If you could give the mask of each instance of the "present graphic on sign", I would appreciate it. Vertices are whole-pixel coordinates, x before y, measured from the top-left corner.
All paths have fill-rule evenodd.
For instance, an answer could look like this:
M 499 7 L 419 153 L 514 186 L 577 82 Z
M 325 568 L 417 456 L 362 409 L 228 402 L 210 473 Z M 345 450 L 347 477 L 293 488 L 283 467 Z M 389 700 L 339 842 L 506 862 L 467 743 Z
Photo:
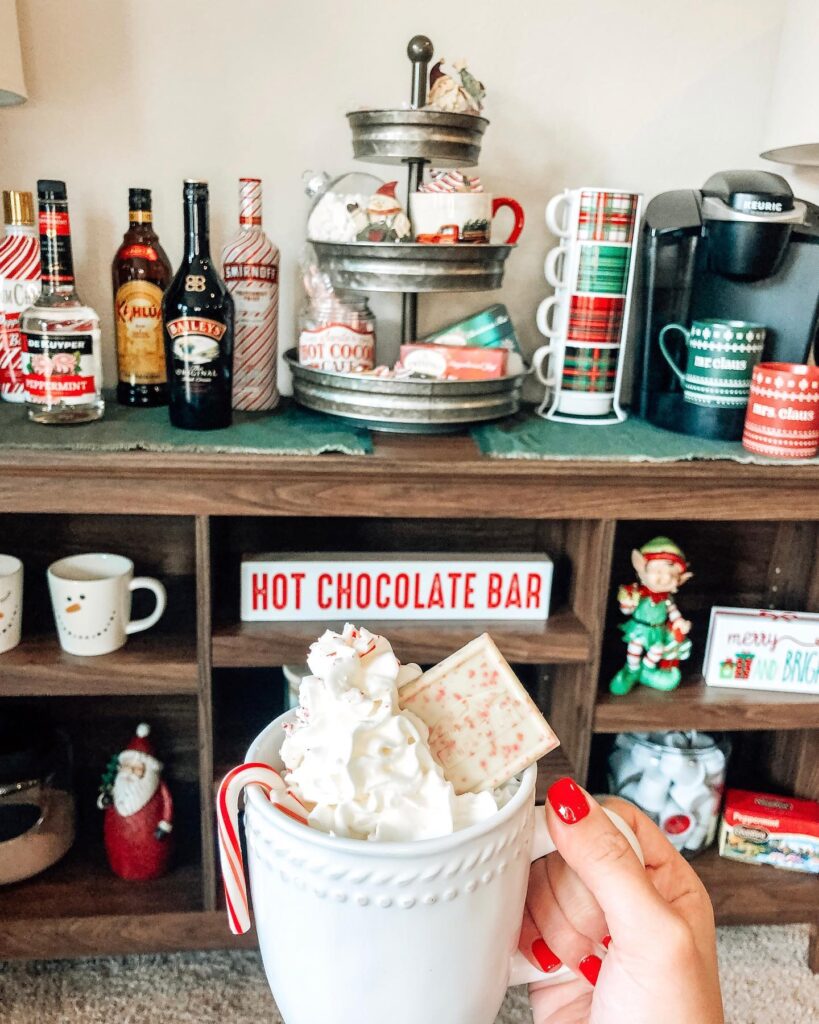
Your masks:
M 746 679 L 750 678 L 751 666 L 755 655 L 750 652 L 741 652 L 736 654 L 735 678 L 740 679 Z
M 719 674 L 721 679 L 731 679 L 735 678 L 735 660 L 732 658 L 727 658 L 720 663 L 720 672 Z

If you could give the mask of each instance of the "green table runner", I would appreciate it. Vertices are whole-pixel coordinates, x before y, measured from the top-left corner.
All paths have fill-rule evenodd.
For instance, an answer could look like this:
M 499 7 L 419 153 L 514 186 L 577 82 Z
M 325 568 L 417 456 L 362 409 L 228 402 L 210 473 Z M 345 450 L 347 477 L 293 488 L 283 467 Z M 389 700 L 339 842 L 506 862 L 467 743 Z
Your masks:
M 766 458 L 749 452 L 738 442 L 727 442 L 688 436 L 667 431 L 635 418 L 629 418 L 624 423 L 596 426 L 584 426 L 544 420 L 529 410 L 502 422 L 474 428 L 471 435 L 482 453 L 494 458 L 517 459 L 624 461 L 633 462 L 662 462 L 704 460 L 729 460 L 743 463 L 800 465 L 819 464 L 819 458 L 795 460 Z
M 113 397 L 107 395 L 104 419 L 92 423 L 73 426 L 40 425 L 29 421 L 23 407 L 0 401 L 0 448 L 81 451 L 131 451 L 289 455 L 315 455 L 326 453 L 361 455 L 372 453 L 372 441 L 368 430 L 345 425 L 336 418 L 309 411 L 287 401 L 278 409 L 270 413 L 235 413 L 233 427 L 209 431 L 188 431 L 171 427 L 167 408 L 132 409 L 119 405 Z

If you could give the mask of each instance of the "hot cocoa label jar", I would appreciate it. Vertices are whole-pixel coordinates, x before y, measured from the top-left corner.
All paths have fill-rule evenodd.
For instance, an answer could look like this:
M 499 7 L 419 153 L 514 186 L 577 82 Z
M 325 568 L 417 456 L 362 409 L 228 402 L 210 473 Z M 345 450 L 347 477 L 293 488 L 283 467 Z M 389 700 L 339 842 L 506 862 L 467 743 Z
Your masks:
M 311 308 L 302 315 L 300 323 L 299 344 L 299 361 L 302 365 L 320 370 L 344 373 L 359 372 L 371 370 L 375 367 L 375 319 L 365 299 L 351 299 L 341 303 L 335 300 Z

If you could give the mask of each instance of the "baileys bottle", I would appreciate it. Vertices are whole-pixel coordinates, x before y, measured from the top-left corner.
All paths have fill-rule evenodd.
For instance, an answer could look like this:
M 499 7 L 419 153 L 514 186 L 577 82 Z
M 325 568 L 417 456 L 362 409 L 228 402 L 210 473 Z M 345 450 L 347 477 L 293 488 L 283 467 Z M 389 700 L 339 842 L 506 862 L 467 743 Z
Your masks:
M 234 304 L 224 282 L 216 272 L 210 253 L 208 219 L 208 187 L 206 182 L 186 180 L 183 189 L 185 230 L 185 250 L 180 267 L 164 295 L 162 307 L 168 380 L 170 421 L 174 426 L 195 430 L 223 428 L 231 425 L 231 402 Z

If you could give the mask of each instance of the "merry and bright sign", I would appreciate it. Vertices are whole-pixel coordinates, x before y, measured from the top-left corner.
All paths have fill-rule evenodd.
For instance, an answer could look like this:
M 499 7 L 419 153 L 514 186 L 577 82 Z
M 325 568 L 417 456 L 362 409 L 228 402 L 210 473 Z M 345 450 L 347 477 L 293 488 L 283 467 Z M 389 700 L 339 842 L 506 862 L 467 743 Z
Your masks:
M 713 607 L 703 670 L 706 684 L 721 687 L 807 693 L 819 693 L 819 614 L 720 607 Z
M 543 621 L 548 617 L 553 565 L 547 555 L 492 555 L 476 558 L 460 555 L 415 556 L 384 554 L 363 557 L 350 554 L 324 555 L 295 554 L 285 559 L 262 555 L 241 562 L 241 620 L 246 621 L 313 621 L 349 619 L 368 623 L 381 620 L 504 620 Z

